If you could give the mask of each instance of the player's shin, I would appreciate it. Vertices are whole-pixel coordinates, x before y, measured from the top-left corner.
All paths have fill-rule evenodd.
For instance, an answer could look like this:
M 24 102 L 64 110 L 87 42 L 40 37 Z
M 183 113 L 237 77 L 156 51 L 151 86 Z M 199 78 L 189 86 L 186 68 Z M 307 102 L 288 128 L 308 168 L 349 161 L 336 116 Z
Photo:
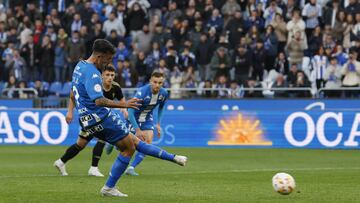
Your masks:
M 122 174 L 123 174 L 127 167 L 130 161 L 131 157 L 126 157 L 119 154 L 113 165 L 107 181 L 105 185 L 110 188 L 113 188 L 118 180 L 119 180 Z
M 100 141 L 100 139 L 96 144 L 93 149 L 92 164 L 93 167 L 97 167 L 103 151 L 105 145 L 104 141 Z
M 143 154 L 166 160 L 174 162 L 174 159 L 175 155 L 168 152 L 154 145 L 145 143 L 146 142 L 141 141 L 140 140 L 136 146 L 136 150 L 139 152 L 143 153 Z
M 65 163 L 69 160 L 75 157 L 83 148 L 77 144 L 74 144 L 68 148 L 63 156 L 60 158 L 63 163 Z

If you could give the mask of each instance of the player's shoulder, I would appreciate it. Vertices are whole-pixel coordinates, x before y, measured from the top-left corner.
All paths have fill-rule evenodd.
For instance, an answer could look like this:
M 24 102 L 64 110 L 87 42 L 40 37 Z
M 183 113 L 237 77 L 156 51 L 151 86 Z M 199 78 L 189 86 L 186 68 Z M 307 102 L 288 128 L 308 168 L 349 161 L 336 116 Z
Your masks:
M 112 81 L 112 87 L 114 88 L 121 89 L 121 88 L 120 84 L 114 81 Z
M 160 90 L 160 94 L 166 97 L 168 96 L 168 92 L 165 88 L 161 87 Z

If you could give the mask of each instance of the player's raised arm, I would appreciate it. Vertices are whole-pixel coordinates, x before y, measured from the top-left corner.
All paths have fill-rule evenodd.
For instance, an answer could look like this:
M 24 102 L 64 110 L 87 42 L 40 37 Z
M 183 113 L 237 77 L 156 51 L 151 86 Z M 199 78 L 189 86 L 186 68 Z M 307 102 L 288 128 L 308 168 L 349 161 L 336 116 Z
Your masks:
M 132 98 L 128 100 L 124 103 L 123 102 L 119 102 L 113 101 L 104 97 L 100 97 L 100 98 L 95 99 L 95 104 L 98 106 L 113 108 L 125 108 L 138 109 L 139 105 L 140 106 L 142 105 L 138 103 L 142 101 L 140 100 L 142 99 Z

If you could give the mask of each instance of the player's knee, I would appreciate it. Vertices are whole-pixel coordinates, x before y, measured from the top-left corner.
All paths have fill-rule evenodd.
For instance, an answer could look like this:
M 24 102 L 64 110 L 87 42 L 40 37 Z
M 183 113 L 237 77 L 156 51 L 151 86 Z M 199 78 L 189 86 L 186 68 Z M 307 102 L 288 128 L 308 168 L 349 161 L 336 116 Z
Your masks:
M 125 156 L 127 156 L 131 157 L 135 152 L 135 150 L 136 150 L 134 145 L 130 146 L 126 149 L 124 150 L 122 154 Z

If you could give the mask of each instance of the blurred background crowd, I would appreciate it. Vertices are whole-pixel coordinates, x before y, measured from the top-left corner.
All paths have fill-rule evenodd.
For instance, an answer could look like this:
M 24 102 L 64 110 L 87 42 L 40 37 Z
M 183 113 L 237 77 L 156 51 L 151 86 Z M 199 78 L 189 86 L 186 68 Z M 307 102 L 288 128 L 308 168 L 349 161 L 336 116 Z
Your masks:
M 145 84 L 154 70 L 162 72 L 166 75 L 165 87 L 172 88 L 171 98 L 180 98 L 197 96 L 223 98 L 262 97 L 309 97 L 322 88 L 360 87 L 360 5 L 359 0 L 123 0 L 0 0 L 0 90 L 8 89 L 3 96 L 8 97 L 27 98 L 32 96 L 24 91 L 15 93 L 8 90 L 12 88 L 33 88 L 37 90 L 37 96 L 45 97 L 52 93 L 63 97 L 69 94 L 72 71 L 79 60 L 90 57 L 92 44 L 96 39 L 104 38 L 110 41 L 117 49 L 113 62 L 117 72 L 116 81 L 124 88 L 134 88 Z M 324 92 L 323 97 L 358 97 L 358 90 L 347 91 L 333 90 Z M 309 91 L 248 91 L 247 88 L 309 88 Z M 175 91 L 180 88 L 194 88 L 194 91 Z

